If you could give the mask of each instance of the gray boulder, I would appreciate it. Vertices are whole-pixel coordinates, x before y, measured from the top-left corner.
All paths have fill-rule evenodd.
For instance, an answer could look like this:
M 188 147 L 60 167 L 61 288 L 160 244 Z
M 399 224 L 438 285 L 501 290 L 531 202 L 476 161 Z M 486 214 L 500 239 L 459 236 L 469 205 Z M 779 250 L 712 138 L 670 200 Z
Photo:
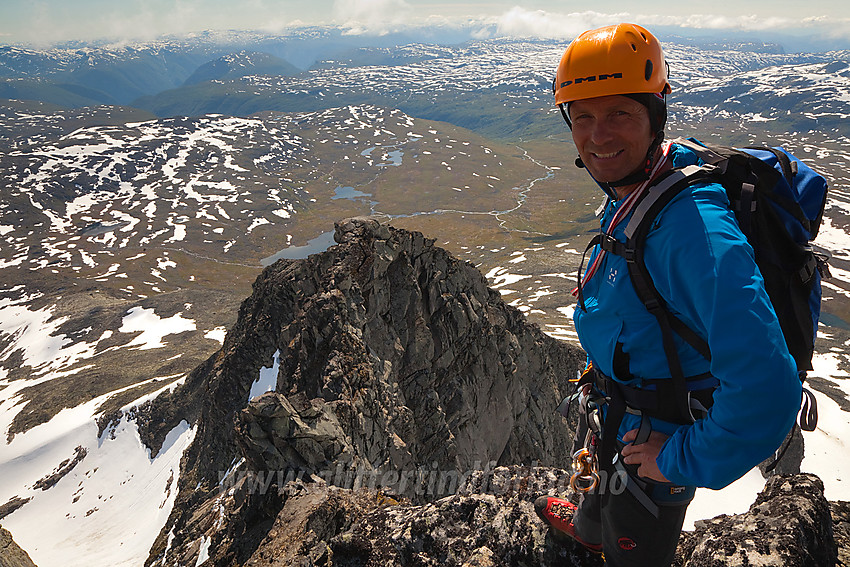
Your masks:
M 10 532 L 0 526 L 0 567 L 36 567 L 27 553 L 18 546 L 14 541 Z
M 774 476 L 768 479 L 765 487 L 747 513 L 732 516 L 722 515 L 710 520 L 698 522 L 694 532 L 684 534 L 679 547 L 679 558 L 685 567 L 741 566 L 831 566 L 836 564 L 838 551 L 834 535 L 830 505 L 824 496 L 822 482 L 817 476 L 809 474 Z

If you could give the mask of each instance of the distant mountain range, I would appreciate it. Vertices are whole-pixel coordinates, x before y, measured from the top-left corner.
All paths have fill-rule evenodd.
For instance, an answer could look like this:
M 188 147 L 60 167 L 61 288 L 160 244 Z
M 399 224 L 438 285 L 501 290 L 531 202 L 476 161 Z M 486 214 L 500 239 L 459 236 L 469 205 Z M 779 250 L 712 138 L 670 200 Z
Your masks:
M 201 66 L 185 81 L 183 85 L 192 85 L 209 81 L 228 81 L 254 75 L 273 76 L 283 76 L 299 74 L 300 70 L 283 60 L 267 53 L 248 52 L 244 51 L 236 53 L 229 54 Z
M 455 46 L 411 43 L 390 47 L 357 47 L 325 32 L 323 48 L 311 47 L 320 41 L 306 32 L 292 37 L 255 36 L 218 43 L 209 37 L 159 42 L 131 47 L 58 49 L 37 51 L 14 47 L 0 48 L 0 98 L 35 100 L 71 107 L 98 105 L 130 105 L 162 117 L 185 116 L 216 113 L 245 116 L 262 111 L 317 111 L 349 104 L 366 104 L 398 108 L 414 116 L 447 122 L 506 140 L 540 136 L 550 128 L 548 84 L 564 42 L 515 40 L 472 41 Z M 760 45 L 712 45 L 710 50 L 690 44 L 668 44 L 667 50 L 675 92 L 671 97 L 671 112 L 685 123 L 730 116 L 775 122 L 773 131 L 836 132 L 846 136 L 846 101 L 849 96 L 850 51 L 792 55 Z M 307 70 L 287 57 L 303 60 L 303 51 L 311 51 L 316 58 Z

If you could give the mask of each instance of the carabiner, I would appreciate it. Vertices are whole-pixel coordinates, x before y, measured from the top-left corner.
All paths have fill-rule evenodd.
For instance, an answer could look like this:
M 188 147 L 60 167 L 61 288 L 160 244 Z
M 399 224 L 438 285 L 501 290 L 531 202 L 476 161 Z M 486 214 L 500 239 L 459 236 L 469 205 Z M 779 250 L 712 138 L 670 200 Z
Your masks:
M 582 448 L 573 455 L 573 468 L 576 472 L 571 476 L 570 483 L 570 488 L 576 492 L 586 493 L 591 491 L 597 486 L 599 478 L 594 466 L 594 455 L 586 448 Z

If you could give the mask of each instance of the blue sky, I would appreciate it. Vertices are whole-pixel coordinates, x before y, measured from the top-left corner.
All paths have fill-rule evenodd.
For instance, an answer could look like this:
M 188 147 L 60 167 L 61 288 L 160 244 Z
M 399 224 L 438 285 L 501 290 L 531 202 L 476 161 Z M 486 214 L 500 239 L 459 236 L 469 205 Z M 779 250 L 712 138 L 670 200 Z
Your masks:
M 648 26 L 680 27 L 686 30 L 737 30 L 763 34 L 772 32 L 843 38 L 850 46 L 850 9 L 847 0 L 829 0 L 749 2 L 718 0 L 708 3 L 619 0 L 600 2 L 585 0 L 508 2 L 475 0 L 463 2 L 412 0 L 0 0 L 0 44 L 19 43 L 45 44 L 72 39 L 150 39 L 163 34 L 179 34 L 212 29 L 255 29 L 278 31 L 301 24 L 326 24 L 344 26 L 353 33 L 380 33 L 423 22 L 480 22 L 505 35 L 568 38 L 585 29 L 619 21 L 633 21 Z M 711 14 L 706 13 L 709 6 L 716 10 Z

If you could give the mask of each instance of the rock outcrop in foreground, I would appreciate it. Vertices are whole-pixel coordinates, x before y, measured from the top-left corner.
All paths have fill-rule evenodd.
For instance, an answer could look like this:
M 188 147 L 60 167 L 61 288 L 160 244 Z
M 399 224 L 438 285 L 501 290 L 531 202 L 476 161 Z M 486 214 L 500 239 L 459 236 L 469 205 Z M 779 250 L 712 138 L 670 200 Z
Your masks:
M 554 409 L 571 388 L 568 381 L 583 366 L 583 353 L 543 334 L 503 301 L 474 267 L 455 259 L 420 234 L 398 230 L 369 219 L 351 219 L 337 224 L 337 246 L 302 261 L 281 261 L 264 270 L 220 351 L 194 372 L 182 387 L 143 409 L 143 432 L 155 452 L 165 433 L 182 418 L 197 424 L 196 438 L 183 460 L 177 503 L 148 560 L 148 565 L 429 565 L 442 566 L 539 565 L 601 565 L 601 559 L 568 542 L 555 541 L 534 514 L 533 501 L 538 495 L 567 492 L 569 473 L 556 467 L 569 463 L 571 427 Z M 834 565 L 836 554 L 833 524 L 820 480 L 810 475 L 774 476 L 748 514 L 713 519 L 683 537 L 677 560 L 680 565 Z M 262 367 L 276 369 L 276 390 L 248 399 Z M 837 526 L 847 526 L 846 508 L 835 507 Z
M 36 567 L 30 558 L 28 554 L 15 543 L 9 531 L 0 526 L 0 567 Z
M 813 474 L 772 476 L 747 513 L 730 516 L 723 515 L 710 520 L 698 522 L 694 533 L 684 532 L 679 545 L 678 556 L 686 567 L 704 567 L 724 565 L 803 566 L 824 566 L 836 564 L 838 551 L 834 536 L 830 505 L 823 495 L 823 483 Z
M 559 484 L 566 472 L 556 469 L 509 467 L 497 468 L 487 479 L 482 473 L 470 479 L 469 487 L 453 496 L 419 506 L 394 502 L 376 491 L 342 489 L 324 484 L 312 487 L 299 482 L 290 483 L 283 491 L 285 502 L 272 527 L 246 565 L 256 566 L 307 565 L 357 566 L 362 565 L 436 566 L 451 565 L 469 567 L 505 565 L 602 566 L 600 557 L 573 543 L 553 538 L 535 515 L 532 502 L 536 496 Z M 674 564 L 686 567 L 749 566 L 836 566 L 836 547 L 833 537 L 829 506 L 817 477 L 804 474 L 772 477 L 747 514 L 720 517 L 701 523 L 694 532 L 684 532 Z

